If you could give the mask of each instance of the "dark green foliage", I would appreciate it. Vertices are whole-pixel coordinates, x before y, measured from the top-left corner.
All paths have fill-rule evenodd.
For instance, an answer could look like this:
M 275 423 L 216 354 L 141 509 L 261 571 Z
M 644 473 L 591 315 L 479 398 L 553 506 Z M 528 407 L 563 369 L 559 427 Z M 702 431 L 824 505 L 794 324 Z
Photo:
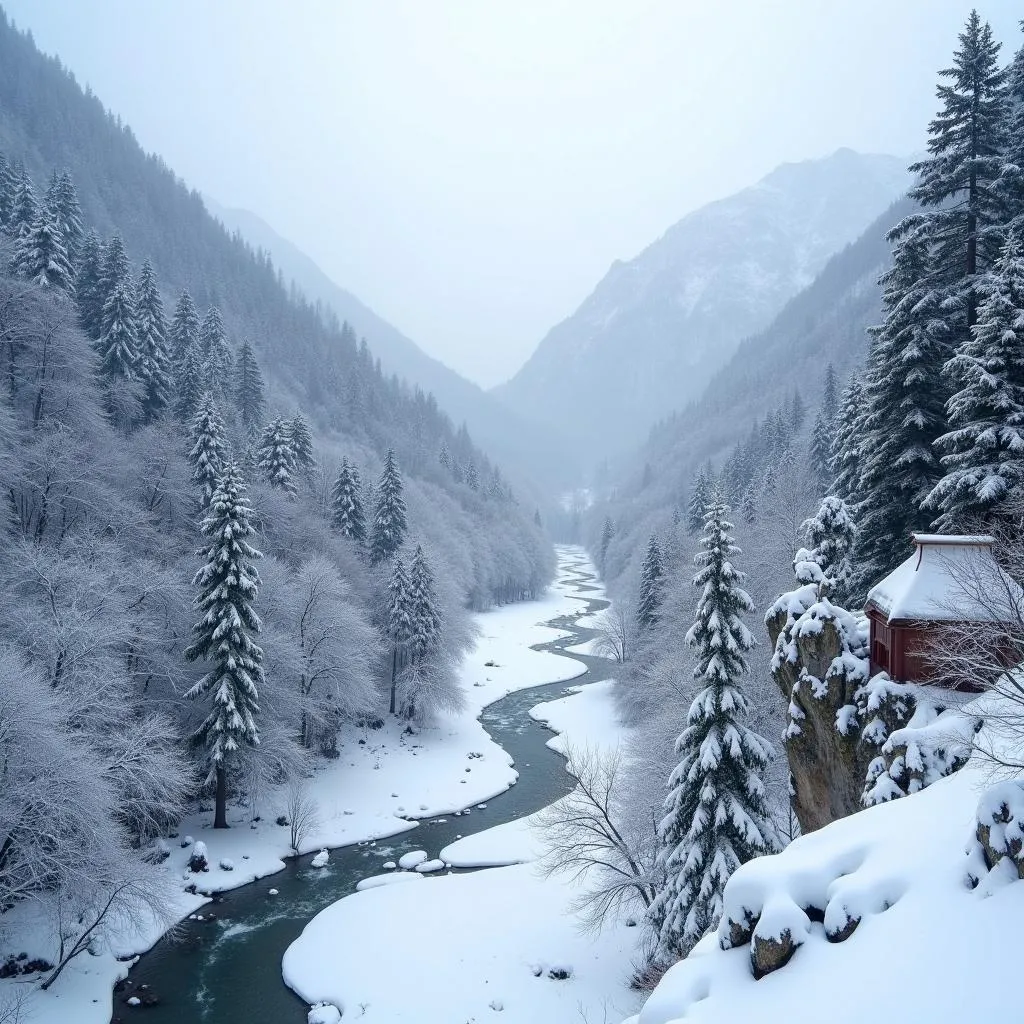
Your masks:
M 383 469 L 376 488 L 376 501 L 370 548 L 370 560 L 373 565 L 389 560 L 398 552 L 404 540 L 407 529 L 407 516 L 402 481 L 393 449 L 389 448 L 386 454 Z
M 656 535 L 651 535 L 641 570 L 636 616 L 637 624 L 641 631 L 647 631 L 654 627 L 658 621 L 664 596 L 664 571 L 661 552 Z
M 241 346 L 235 365 L 235 379 L 234 396 L 244 427 L 250 431 L 259 427 L 262 422 L 265 408 L 265 385 L 255 354 L 247 340 Z
M 142 266 L 135 298 L 137 317 L 139 352 L 137 375 L 144 385 L 143 410 L 146 420 L 152 420 L 163 414 L 170 406 L 173 388 L 167 334 L 167 326 L 162 299 L 152 265 L 149 260 L 145 260 Z

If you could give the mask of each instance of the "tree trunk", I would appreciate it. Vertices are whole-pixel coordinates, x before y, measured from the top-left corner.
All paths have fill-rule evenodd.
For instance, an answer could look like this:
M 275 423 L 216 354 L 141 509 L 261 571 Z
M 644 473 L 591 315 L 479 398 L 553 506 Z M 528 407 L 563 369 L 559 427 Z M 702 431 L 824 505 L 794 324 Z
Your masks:
M 226 768 L 221 764 L 216 769 L 215 819 L 214 824 L 214 829 L 227 829 L 228 825 L 226 819 L 226 797 L 227 793 L 226 776 Z
M 390 691 L 390 704 L 389 711 L 391 715 L 395 714 L 396 708 L 396 687 L 397 667 L 398 649 L 396 644 L 393 649 L 393 656 Z

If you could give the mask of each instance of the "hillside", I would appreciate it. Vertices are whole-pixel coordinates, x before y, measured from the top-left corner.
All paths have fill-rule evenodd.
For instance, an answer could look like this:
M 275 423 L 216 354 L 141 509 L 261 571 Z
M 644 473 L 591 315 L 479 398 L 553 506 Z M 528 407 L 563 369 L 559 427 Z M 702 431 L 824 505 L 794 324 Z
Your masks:
M 529 415 L 519 416 L 490 394 L 424 352 L 418 345 L 347 291 L 333 282 L 307 254 L 281 235 L 256 214 L 246 210 L 224 207 L 208 197 L 203 197 L 208 208 L 231 232 L 238 232 L 247 243 L 270 254 L 277 269 L 311 301 L 318 302 L 353 327 L 357 334 L 370 340 L 372 349 L 386 374 L 397 374 L 402 380 L 435 396 L 441 408 L 457 423 L 465 423 L 476 442 L 517 476 L 537 478 L 553 489 L 574 479 L 574 461 L 559 427 L 553 425 L 539 426 Z
M 902 159 L 840 150 L 826 159 L 782 165 L 753 187 L 688 214 L 633 260 L 616 263 L 579 310 L 548 333 L 524 368 L 497 393 L 514 409 L 560 409 L 592 444 L 620 453 L 638 441 L 656 420 L 694 400 L 743 339 L 764 329 L 790 298 L 812 283 L 831 256 L 861 235 L 867 225 L 903 191 L 908 180 Z

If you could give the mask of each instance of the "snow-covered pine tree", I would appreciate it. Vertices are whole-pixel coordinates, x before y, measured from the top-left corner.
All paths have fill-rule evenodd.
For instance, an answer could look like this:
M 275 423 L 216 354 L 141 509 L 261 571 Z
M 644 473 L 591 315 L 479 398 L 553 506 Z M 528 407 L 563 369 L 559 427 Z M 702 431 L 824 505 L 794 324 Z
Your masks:
M 792 433 L 798 433 L 802 427 L 806 417 L 807 409 L 806 404 L 798 389 L 794 389 L 793 395 L 789 405 L 789 422 Z
M 245 340 L 240 349 L 236 363 L 234 396 L 244 427 L 248 430 L 254 430 L 261 425 L 265 406 L 265 385 L 253 350 L 249 342 Z
M 702 466 L 694 481 L 688 505 L 688 527 L 691 533 L 702 529 L 704 514 L 710 494 L 711 485 L 710 472 L 710 465 Z
M 315 451 L 311 432 L 307 423 L 301 412 L 296 412 L 287 424 L 291 446 L 297 470 L 304 474 L 308 479 L 316 465 Z
M 827 424 L 833 421 L 838 411 L 839 405 L 839 391 L 838 380 L 834 366 L 831 362 L 827 365 L 823 383 L 822 400 L 820 410 Z
M 104 305 L 118 285 L 125 283 L 131 274 L 131 267 L 123 241 L 119 234 L 115 234 L 102 248 L 99 288 Z
M 664 571 L 661 552 L 656 535 L 652 533 L 648 544 L 640 575 L 638 600 L 636 612 L 636 619 L 639 630 L 643 633 L 651 629 L 658 621 L 663 598 L 664 582 Z
M 283 418 L 278 417 L 266 426 L 261 434 L 257 448 L 257 466 L 262 476 L 271 486 L 284 491 L 293 498 L 297 491 L 295 482 L 296 466 L 288 424 Z
M 438 457 L 439 463 L 445 470 L 450 470 L 451 466 L 451 459 L 448 447 L 446 443 L 442 442 Z
M 837 417 L 830 463 L 832 482 L 830 492 L 840 497 L 850 506 L 855 506 L 860 496 L 860 454 L 861 434 L 865 409 L 865 384 L 861 374 L 853 373 L 844 388 Z
M 361 545 L 365 543 L 366 535 L 365 517 L 362 499 L 362 490 L 357 469 L 349 465 L 347 459 L 343 458 L 337 477 L 333 485 L 331 494 L 332 524 L 341 534 Z
M 207 386 L 224 395 L 229 394 L 234 375 L 234 361 L 219 307 L 211 306 L 204 317 L 199 330 L 200 349 L 204 360 L 204 373 L 207 379 Z
M 472 491 L 477 491 L 479 488 L 479 478 L 477 469 L 474 460 L 470 458 L 467 463 L 465 477 L 465 481 Z
M 262 555 L 248 542 L 253 533 L 245 486 L 238 468 L 232 462 L 226 466 L 201 527 L 209 542 L 204 551 L 205 563 L 193 579 L 200 592 L 195 603 L 203 615 L 193 627 L 194 640 L 184 653 L 189 661 L 204 659 L 214 662 L 210 670 L 185 695 L 193 699 L 212 697 L 212 709 L 195 734 L 196 741 L 206 745 L 211 777 L 215 782 L 215 828 L 226 828 L 227 772 L 235 752 L 242 746 L 259 744 L 258 693 L 263 681 L 263 651 L 254 640 L 262 626 L 253 606 L 261 583 L 254 564 Z
M 94 229 L 86 237 L 83 243 L 76 276 L 76 297 L 79 314 L 79 321 L 87 337 L 93 341 L 98 340 L 100 334 L 103 303 L 103 297 L 101 284 L 102 272 L 102 243 L 99 235 Z
M 376 500 L 370 547 L 370 561 L 373 566 L 386 561 L 395 555 L 403 543 L 407 529 L 407 514 L 403 494 L 403 484 L 393 449 L 389 448 L 386 454 L 383 469 L 376 488 Z
M 75 284 L 75 274 L 64 243 L 63 235 L 53 214 L 46 206 L 40 206 L 35 220 L 26 231 L 22 231 L 14 242 L 14 251 L 10 264 L 11 273 L 42 287 L 58 290 L 70 296 L 74 296 Z
M 600 540 L 599 559 L 599 569 L 603 577 L 606 572 L 606 563 L 608 550 L 615 533 L 614 523 L 610 517 L 606 516 L 602 528 L 602 532 Z
M 129 275 L 114 285 L 104 303 L 100 325 L 100 337 L 95 346 L 100 360 L 101 373 L 110 378 L 133 379 L 136 375 L 136 370 L 139 359 L 139 328 L 134 296 L 134 284 Z
M 908 194 L 925 208 L 925 212 L 912 214 L 895 230 L 896 238 L 923 223 L 927 225 L 931 249 L 929 264 L 932 284 L 943 292 L 944 306 L 955 348 L 969 340 L 969 332 L 976 318 L 978 276 L 986 271 L 998 257 L 1003 216 L 997 185 L 1002 169 L 1005 144 L 1006 73 L 998 64 L 999 45 L 994 39 L 989 25 L 973 10 L 961 34 L 952 67 L 939 72 L 945 81 L 936 88 L 942 109 L 929 125 L 928 157 L 910 166 L 920 179 Z
M 0 230 L 6 230 L 13 207 L 17 179 L 14 170 L 1 152 L 0 155 Z
M 831 495 L 824 498 L 816 515 L 806 520 L 803 525 L 808 542 L 811 557 L 830 581 L 828 595 L 833 604 L 845 607 L 851 596 L 852 570 L 850 555 L 857 534 L 846 503 L 841 498 Z
M 188 348 L 176 373 L 176 394 L 174 402 L 174 414 L 181 421 L 189 423 L 196 413 L 205 390 L 205 385 L 202 361 L 197 342 Z
M 981 303 L 970 343 L 962 347 L 946 366 L 958 389 L 948 401 L 949 430 L 936 441 L 941 452 L 944 474 L 924 504 L 940 513 L 935 526 L 943 532 L 959 532 L 977 522 L 991 520 L 1009 497 L 1019 494 L 1024 483 L 1024 255 L 1017 237 L 1010 236 L 994 269 L 977 284 Z
M 409 577 L 409 590 L 410 610 L 413 626 L 409 652 L 414 660 L 423 661 L 430 657 L 440 640 L 442 626 L 438 601 L 433 574 L 421 545 L 417 545 L 411 565 Z
M 14 193 L 7 225 L 7 232 L 13 238 L 17 239 L 29 231 L 38 218 L 40 207 L 33 183 L 23 165 L 17 172 L 17 182 Z
M 902 561 L 909 534 L 929 528 L 931 515 L 921 507 L 942 473 L 934 443 L 945 427 L 944 402 L 949 390 L 941 368 L 951 353 L 948 319 L 941 291 L 933 286 L 929 272 L 929 238 L 924 224 L 895 240 L 892 268 L 882 277 L 885 321 L 872 331 L 873 338 L 864 379 L 866 383 L 861 418 L 849 440 L 856 446 L 849 458 L 849 470 L 856 468 L 858 478 L 852 504 L 858 523 L 853 589 L 861 595 Z
M 808 455 L 810 467 L 819 486 L 823 490 L 827 489 L 832 480 L 830 465 L 834 436 L 832 423 L 826 419 L 823 409 L 819 409 L 811 429 L 811 435 Z
M 61 233 L 65 251 L 72 266 L 76 266 L 78 261 L 84 234 L 82 212 L 75 185 L 69 171 L 65 169 L 59 176 L 55 173 L 46 197 L 46 204 L 52 214 Z
M 163 414 L 170 404 L 172 396 L 172 385 L 170 355 L 167 339 L 167 325 L 162 299 L 152 264 L 147 258 L 142 265 L 135 300 L 137 315 L 139 350 L 138 375 L 145 385 L 143 410 L 147 420 L 153 420 Z
M 170 329 L 171 352 L 172 364 L 179 375 L 185 362 L 186 356 L 190 349 L 194 349 L 201 359 L 202 354 L 198 348 L 199 341 L 200 321 L 196 307 L 188 291 L 181 292 L 176 305 Z
M 204 395 L 190 429 L 191 446 L 188 455 L 189 462 L 193 468 L 192 478 L 198 488 L 200 497 L 200 509 L 203 513 L 210 505 L 225 468 L 228 452 L 224 425 L 212 395 L 208 392 Z
M 727 505 L 714 496 L 707 510 L 694 583 L 700 593 L 694 624 L 686 635 L 686 643 L 697 651 L 698 662 L 693 675 L 705 685 L 690 706 L 686 727 L 675 746 L 682 759 L 670 776 L 664 816 L 658 826 L 659 845 L 658 864 L 666 883 L 651 908 L 650 917 L 658 932 L 658 952 L 666 962 L 686 954 L 721 917 L 724 886 L 738 866 L 778 846 L 770 820 L 762 774 L 770 756 L 769 744 L 741 722 L 750 706 L 738 682 L 748 669 L 743 653 L 755 647 L 755 640 L 741 619 L 744 613 L 753 610 L 752 600 L 742 588 L 743 576 L 732 563 L 739 550 L 732 540 Z
M 397 687 L 399 674 L 403 668 L 409 656 L 409 646 L 413 633 L 413 623 L 409 580 L 401 557 L 396 555 L 388 587 L 387 633 L 392 645 L 392 663 L 389 704 L 389 712 L 395 715 L 397 706 Z

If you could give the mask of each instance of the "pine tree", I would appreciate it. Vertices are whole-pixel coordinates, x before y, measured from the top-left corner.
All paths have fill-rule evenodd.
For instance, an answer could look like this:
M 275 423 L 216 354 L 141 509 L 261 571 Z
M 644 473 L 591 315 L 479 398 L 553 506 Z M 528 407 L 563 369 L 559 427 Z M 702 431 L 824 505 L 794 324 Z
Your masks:
M 477 469 L 474 462 L 471 457 L 467 463 L 465 480 L 467 484 L 475 493 L 479 488 L 479 481 Z
M 851 506 L 855 505 L 861 494 L 860 481 L 860 442 L 865 410 L 865 386 L 860 374 L 852 374 L 844 388 L 837 418 L 830 463 L 833 482 L 830 491 Z
M 536 508 L 534 516 L 534 525 L 539 529 L 543 528 L 542 520 L 539 508 Z
M 599 568 L 603 577 L 606 573 L 606 563 L 608 550 L 611 542 L 614 536 L 614 524 L 610 517 L 606 516 L 604 520 L 600 542 Z
M 644 561 L 641 568 L 636 619 L 641 632 L 651 629 L 659 620 L 664 588 L 664 572 L 661 552 L 656 535 L 652 534 L 649 541 Z
M 443 442 L 438 457 L 440 465 L 446 470 L 450 470 L 451 466 L 451 459 L 447 444 Z
M 410 652 L 413 659 L 421 662 L 427 659 L 434 653 L 440 640 L 442 626 L 434 577 L 421 545 L 417 545 L 411 565 L 409 580 L 409 592 L 412 633 L 410 641 Z
M 172 364 L 179 375 L 188 353 L 193 348 L 201 358 L 202 354 L 198 348 L 199 342 L 200 320 L 194 303 L 188 291 L 182 291 L 177 302 L 170 330 Z
M 929 253 L 928 237 L 923 228 L 903 235 L 895 244 L 892 268 L 883 278 L 886 318 L 882 325 L 872 330 L 873 340 L 867 368 L 862 418 L 851 441 L 857 449 L 850 462 L 856 462 L 858 477 L 854 504 L 858 525 L 855 590 L 862 594 L 899 563 L 909 534 L 929 528 L 931 515 L 920 508 L 942 473 L 934 445 L 945 424 L 944 400 L 949 391 L 941 369 L 950 352 L 948 323 L 941 291 L 933 287 L 928 273 Z
M 204 373 L 210 386 L 221 394 L 228 395 L 234 375 L 234 362 L 220 310 L 215 306 L 211 306 L 204 317 L 199 332 L 200 349 L 204 360 Z
M 843 500 L 835 496 L 827 496 L 823 500 L 816 515 L 806 520 L 803 525 L 813 559 L 830 581 L 828 597 L 836 605 L 845 606 L 850 599 L 853 574 L 850 559 L 856 533 L 848 508 Z
M 830 425 L 838 413 L 839 405 L 839 391 L 837 377 L 833 363 L 829 363 L 826 368 L 822 392 L 822 400 L 820 411 L 826 423 Z
M 409 644 L 413 635 L 413 623 L 409 580 L 401 557 L 396 556 L 388 589 L 388 607 L 387 632 L 392 644 L 392 664 L 389 709 L 391 714 L 396 714 L 398 677 L 409 655 Z
M 100 336 L 96 346 L 102 373 L 109 378 L 133 379 L 136 375 L 136 370 L 139 359 L 139 332 L 137 312 L 135 307 L 133 283 L 129 277 L 115 284 L 104 304 L 100 325 Z
M 292 451 L 297 469 L 308 477 L 316 465 L 316 460 L 312 437 L 309 427 L 301 412 L 297 412 L 287 424 Z
M 192 443 L 188 456 L 193 471 L 192 478 L 200 491 L 200 507 L 203 512 L 210 506 L 227 461 L 227 447 L 224 425 L 212 396 L 208 391 L 203 397 L 200 407 L 191 425 L 190 438 Z
M 789 416 L 792 433 L 798 433 L 805 422 L 807 409 L 806 404 L 798 389 L 795 389 L 790 403 Z
M 244 426 L 247 430 L 255 430 L 262 422 L 265 405 L 265 385 L 253 349 L 246 340 L 241 347 L 236 364 L 234 395 Z
M 740 865 L 777 847 L 761 776 L 771 755 L 768 743 L 741 723 L 750 705 L 738 682 L 748 669 L 743 655 L 756 644 L 741 615 L 754 609 L 752 601 L 742 588 L 743 576 L 732 563 L 739 550 L 732 540 L 727 506 L 716 496 L 708 506 L 694 584 L 700 593 L 694 624 L 686 635 L 686 643 L 697 651 L 698 663 L 693 675 L 705 685 L 690 707 L 686 727 L 675 746 L 682 759 L 670 776 L 664 816 L 658 826 L 659 844 L 658 863 L 666 880 L 651 909 L 650 918 L 659 931 L 659 951 L 666 961 L 685 954 L 721 917 L 724 885 Z
M 1006 74 L 998 65 L 999 44 L 994 41 L 989 25 L 973 10 L 960 37 L 952 67 L 939 72 L 945 82 L 936 89 L 943 107 L 929 126 L 928 157 L 909 168 L 920 177 L 908 194 L 926 208 L 926 212 L 909 216 L 897 230 L 897 238 L 925 222 L 932 245 L 929 267 L 933 284 L 943 291 L 947 316 L 958 311 L 951 325 L 956 346 L 967 341 L 976 316 L 978 275 L 984 273 L 997 259 L 1003 215 L 996 185 L 1002 169 L 1005 140 Z
M 45 206 L 40 208 L 35 220 L 27 231 L 22 231 L 14 242 L 14 252 L 10 264 L 11 273 L 27 280 L 38 286 L 61 291 L 73 297 L 75 288 L 75 275 L 64 244 L 63 236 L 51 211 Z
M 120 234 L 115 234 L 102 248 L 99 284 L 100 293 L 104 304 L 119 284 L 123 285 L 131 275 L 131 266 Z
M 190 422 L 196 413 L 205 390 L 205 384 L 201 357 L 197 343 L 189 347 L 177 372 L 174 412 L 176 417 L 183 422 Z
M 17 173 L 17 182 L 14 192 L 7 224 L 7 232 L 13 238 L 17 239 L 29 232 L 39 216 L 40 206 L 32 181 L 23 165 Z
M 79 321 L 83 330 L 88 338 L 93 341 L 98 340 L 101 330 L 101 323 L 104 298 L 101 285 L 102 273 L 102 244 L 98 233 L 93 229 L 84 241 L 76 275 L 76 296 L 79 313 Z
M 366 528 L 361 486 L 357 469 L 353 466 L 349 466 L 347 459 L 343 458 L 337 477 L 333 485 L 331 494 L 332 524 L 342 535 L 361 545 L 366 541 Z
M 169 407 L 172 395 L 170 356 L 167 339 L 167 326 L 162 299 L 151 262 L 147 259 L 143 262 L 135 298 L 137 314 L 139 349 L 138 375 L 145 385 L 145 394 L 143 402 L 144 414 L 149 421 L 163 414 Z
M 370 563 L 376 565 L 393 557 L 402 545 L 407 529 L 407 516 L 403 493 L 403 484 L 393 449 L 389 448 L 386 454 L 383 469 L 376 488 L 376 501 L 370 548 Z
M 214 493 L 201 529 L 209 541 L 204 553 L 206 561 L 193 580 L 200 591 L 196 603 L 203 615 L 193 628 L 194 640 L 184 653 L 189 662 L 203 658 L 213 662 L 212 668 L 186 694 L 193 699 L 212 697 L 213 708 L 195 733 L 195 740 L 206 745 L 211 775 L 216 784 L 214 829 L 226 827 L 227 770 L 233 755 L 242 745 L 258 745 L 258 691 L 263 682 L 263 652 L 253 639 L 260 633 L 261 623 L 253 608 L 261 581 L 253 563 L 263 556 L 248 542 L 253 533 L 245 485 L 237 466 L 228 463 Z
M 257 447 L 257 466 L 262 475 L 272 487 L 285 491 L 288 495 L 294 497 L 296 493 L 295 477 L 296 467 L 294 452 L 292 448 L 290 433 L 286 421 L 278 417 L 264 428 Z
M 75 185 L 69 171 L 65 169 L 58 177 L 55 172 L 46 196 L 46 205 L 52 213 L 62 237 L 64 249 L 72 266 L 77 266 L 84 234 L 82 212 Z
M 694 482 L 688 506 L 688 528 L 691 533 L 700 530 L 703 524 L 703 517 L 710 494 L 711 482 L 708 466 L 702 466 Z
M 749 525 L 757 524 L 758 518 L 758 495 L 756 483 L 753 480 L 744 493 L 741 508 L 741 515 L 744 522 Z
M 14 197 L 17 186 L 17 177 L 14 170 L 2 153 L 0 153 L 0 230 L 7 230 L 14 206 Z
M 999 506 L 1024 486 L 1024 255 L 1017 239 L 1011 235 L 993 271 L 978 284 L 981 303 L 970 343 L 962 348 L 948 364 L 948 372 L 959 388 L 947 404 L 950 430 L 937 440 L 945 473 L 925 502 L 926 507 L 940 511 L 935 527 L 945 532 L 954 532 L 998 514 Z
M 831 481 L 831 471 L 830 466 L 834 435 L 830 424 L 824 414 L 823 410 L 819 409 L 812 426 L 809 453 L 809 461 L 810 467 L 819 486 L 823 490 L 827 489 Z

